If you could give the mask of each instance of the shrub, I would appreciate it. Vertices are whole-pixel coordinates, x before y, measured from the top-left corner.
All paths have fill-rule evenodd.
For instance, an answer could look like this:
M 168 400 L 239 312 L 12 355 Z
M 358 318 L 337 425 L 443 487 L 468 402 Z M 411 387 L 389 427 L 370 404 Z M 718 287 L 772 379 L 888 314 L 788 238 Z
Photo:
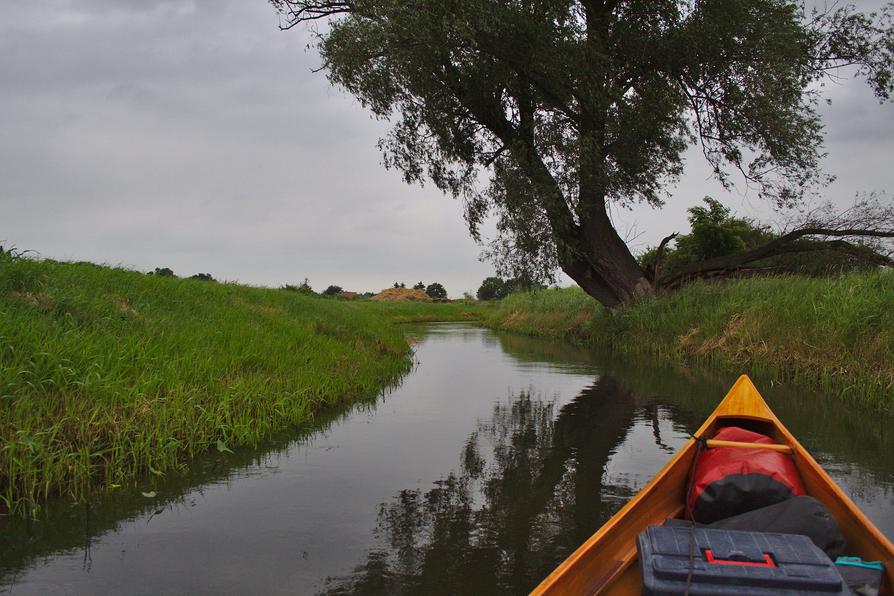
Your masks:
M 479 300 L 491 300 L 502 299 L 507 295 L 508 291 L 507 285 L 501 277 L 487 277 L 482 283 L 477 292 L 477 296 Z
M 282 286 L 281 289 L 300 293 L 305 294 L 315 294 L 311 286 L 310 287 L 309 279 L 305 278 L 303 282 L 297 286 L 289 284 Z
M 442 284 L 435 282 L 423 288 L 427 295 L 434 299 L 444 299 L 447 297 L 447 293 L 445 289 Z

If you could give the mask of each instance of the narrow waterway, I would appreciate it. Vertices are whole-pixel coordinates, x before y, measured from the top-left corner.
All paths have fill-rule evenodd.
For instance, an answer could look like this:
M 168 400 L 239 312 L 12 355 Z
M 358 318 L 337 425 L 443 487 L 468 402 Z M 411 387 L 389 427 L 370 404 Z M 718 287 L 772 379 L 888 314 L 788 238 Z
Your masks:
M 692 376 L 644 364 L 619 363 L 564 344 L 502 334 L 463 324 L 436 324 L 411 329 L 416 347 L 416 366 L 400 385 L 375 400 L 329 416 L 315 427 L 278 440 L 261 450 L 215 453 L 197 461 L 186 474 L 149 480 L 135 490 L 120 490 L 88 505 L 50 504 L 39 521 L 0 517 L 0 594 L 480 594 L 525 593 L 648 481 L 710 412 L 734 379 Z M 889 420 L 849 407 L 835 399 L 777 387 L 760 387 L 778 415 L 885 534 L 894 537 L 894 431 Z

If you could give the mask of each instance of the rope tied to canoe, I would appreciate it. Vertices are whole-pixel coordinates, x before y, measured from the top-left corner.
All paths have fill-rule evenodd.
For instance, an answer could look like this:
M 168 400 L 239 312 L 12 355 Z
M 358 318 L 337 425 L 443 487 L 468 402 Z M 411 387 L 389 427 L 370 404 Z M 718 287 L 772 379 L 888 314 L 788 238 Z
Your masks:
M 691 439 L 695 441 L 696 446 L 695 451 L 690 467 L 685 496 L 685 510 L 689 523 L 688 567 L 687 576 L 684 592 L 684 596 L 689 596 L 689 592 L 691 585 L 694 570 L 696 543 L 695 531 L 696 527 L 696 523 L 690 503 L 690 497 L 693 487 L 695 479 L 695 471 L 698 460 L 702 451 L 707 448 L 707 440 L 703 437 L 698 436 L 694 434 L 690 434 Z

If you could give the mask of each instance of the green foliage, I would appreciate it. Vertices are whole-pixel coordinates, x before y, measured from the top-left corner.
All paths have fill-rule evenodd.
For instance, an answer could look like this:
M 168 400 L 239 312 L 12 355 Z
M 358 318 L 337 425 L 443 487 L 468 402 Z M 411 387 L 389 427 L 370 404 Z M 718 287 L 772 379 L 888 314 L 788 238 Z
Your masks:
M 447 294 L 446 290 L 442 284 L 435 282 L 424 288 L 424 290 L 428 296 L 434 299 L 447 299 Z
M 505 280 L 505 291 L 506 295 L 518 292 L 527 292 L 540 289 L 544 289 L 546 286 L 528 276 L 521 276 Z
M 149 272 L 148 275 L 154 275 L 160 277 L 174 277 L 174 273 L 171 269 L 166 267 L 160 268 L 157 267 L 153 272 Z
M 424 291 L 426 290 L 426 285 L 421 281 L 418 282 L 418 283 L 413 286 L 413 289 Z
M 322 293 L 323 295 L 332 297 L 337 296 L 343 293 L 343 289 L 339 286 L 335 285 L 329 285 Z
M 506 284 L 502 278 L 493 276 L 485 279 L 477 291 L 477 298 L 480 300 L 498 300 L 504 298 L 507 294 L 507 288 Z
M 518 292 L 532 291 L 538 289 L 543 289 L 545 286 L 525 276 L 504 280 L 499 277 L 490 277 L 485 279 L 482 283 L 477 292 L 477 296 L 479 300 L 497 300 L 502 299 L 513 293 Z
M 770 232 L 748 220 L 732 216 L 730 209 L 711 197 L 703 197 L 704 206 L 695 206 L 688 209 L 691 230 L 689 234 L 680 234 L 675 238 L 673 247 L 669 246 L 665 247 L 661 259 L 660 268 L 662 273 L 673 272 L 686 265 L 698 262 L 715 257 L 730 255 L 762 244 L 773 238 Z M 638 259 L 643 267 L 654 267 L 657 249 L 653 247 L 646 250 Z
M 280 288 L 287 291 L 300 293 L 304 294 L 309 295 L 315 294 L 311 286 L 308 278 L 304 278 L 303 282 L 297 286 L 290 284 L 286 284 Z
M 704 207 L 696 206 L 688 209 L 691 230 L 689 234 L 680 234 L 664 249 L 659 265 L 660 274 L 670 274 L 684 267 L 716 257 L 726 256 L 757 248 L 779 238 L 779 234 L 750 220 L 733 216 L 730 210 L 712 197 L 704 197 Z M 820 241 L 801 239 L 795 243 L 805 251 L 785 253 L 755 261 L 749 265 L 770 274 L 791 273 L 814 276 L 830 275 L 859 270 L 871 270 L 877 267 L 876 253 L 871 247 L 858 244 L 853 245 L 853 251 L 841 252 L 826 248 Z M 645 268 L 655 267 L 657 251 L 656 247 L 650 247 L 639 256 L 638 261 Z
M 199 273 L 192 275 L 189 279 L 204 281 L 213 281 L 211 282 L 217 281 L 208 273 Z
M 752 230 L 751 224 L 744 220 L 732 218 L 730 210 L 711 197 L 705 197 L 704 201 L 707 207 L 694 206 L 688 209 L 691 231 L 689 235 L 677 239 L 677 249 L 685 258 L 695 262 L 718 256 L 723 256 L 737 253 L 745 249 L 745 243 L 741 235 Z

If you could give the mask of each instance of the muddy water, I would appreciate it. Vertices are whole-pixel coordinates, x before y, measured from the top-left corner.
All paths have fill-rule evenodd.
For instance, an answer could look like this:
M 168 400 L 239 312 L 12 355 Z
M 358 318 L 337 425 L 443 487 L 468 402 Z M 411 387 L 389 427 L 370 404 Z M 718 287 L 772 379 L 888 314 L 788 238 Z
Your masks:
M 411 329 L 416 342 L 416 366 L 397 389 L 252 451 L 210 455 L 196 462 L 186 474 L 146 482 L 84 505 L 53 502 L 38 522 L 0 517 L 0 594 L 370 594 L 525 593 L 648 481 L 714 407 L 734 379 L 695 377 L 643 364 L 615 362 L 566 345 L 496 333 L 467 325 L 443 324 Z M 894 435 L 890 421 L 850 408 L 830 397 L 804 394 L 781 387 L 761 387 L 772 407 L 840 484 L 888 536 L 894 536 Z

